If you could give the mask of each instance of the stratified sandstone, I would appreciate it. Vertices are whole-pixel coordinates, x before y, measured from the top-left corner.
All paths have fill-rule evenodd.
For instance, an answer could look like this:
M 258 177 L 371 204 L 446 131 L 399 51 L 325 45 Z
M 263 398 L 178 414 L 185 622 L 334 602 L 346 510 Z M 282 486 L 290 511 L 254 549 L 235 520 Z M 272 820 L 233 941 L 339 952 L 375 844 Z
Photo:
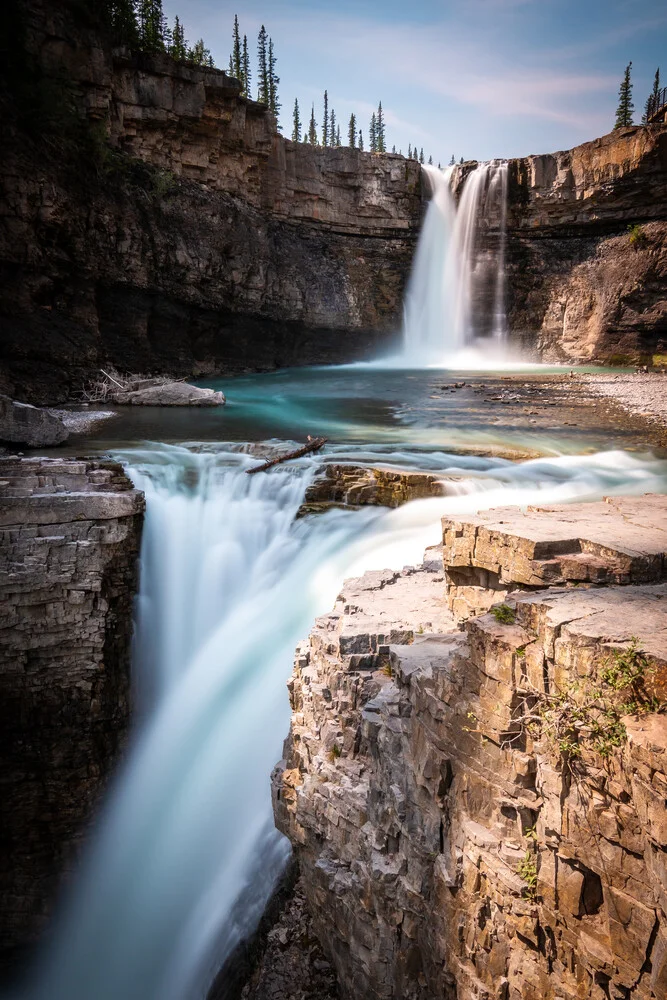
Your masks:
M 571 758 L 540 729 L 523 721 L 543 701 L 562 691 L 594 689 L 617 649 L 642 648 L 648 685 L 660 701 L 667 695 L 667 582 L 630 584 L 634 572 L 642 579 L 664 579 L 664 536 L 652 537 L 650 520 L 666 510 L 663 497 L 641 519 L 634 499 L 613 501 L 597 529 L 581 505 L 527 513 L 521 534 L 521 512 L 508 509 L 444 526 L 445 565 L 479 551 L 482 570 L 541 589 L 512 595 L 501 613 L 472 618 L 461 632 L 446 604 L 443 576 L 431 566 L 398 574 L 375 572 L 345 585 L 333 615 L 319 619 L 307 643 L 298 648 L 290 689 L 293 717 L 284 759 L 273 778 L 276 821 L 296 848 L 313 923 L 347 997 L 485 1000 L 660 1000 L 667 990 L 667 898 L 665 800 L 667 785 L 667 717 L 650 710 L 624 719 L 625 736 L 606 757 L 580 734 L 580 757 Z M 580 585 L 582 567 L 599 573 L 606 558 L 610 585 Z M 570 556 L 578 567 L 565 586 Z M 548 576 L 560 586 L 545 590 Z M 495 545 L 495 569 L 487 569 Z
M 650 361 L 653 354 L 662 352 L 667 338 L 667 129 L 663 124 L 622 129 L 568 151 L 510 161 L 510 178 L 508 260 L 509 317 L 514 339 L 546 360 L 587 361 L 593 359 Z M 632 224 L 641 227 L 633 239 L 628 231 Z
M 0 461 L 0 687 L 2 834 L 0 838 L 0 914 L 1 964 L 13 965 L 41 931 L 60 882 L 75 861 L 80 841 L 124 740 L 129 714 L 129 655 L 140 536 L 144 501 L 115 463 L 46 459 L 5 459 Z
M 446 484 L 434 474 L 375 467 L 367 467 L 332 463 L 323 467 L 320 473 L 307 489 L 300 514 L 321 511 L 333 505 L 350 506 L 374 505 L 396 507 L 411 500 L 446 495 Z

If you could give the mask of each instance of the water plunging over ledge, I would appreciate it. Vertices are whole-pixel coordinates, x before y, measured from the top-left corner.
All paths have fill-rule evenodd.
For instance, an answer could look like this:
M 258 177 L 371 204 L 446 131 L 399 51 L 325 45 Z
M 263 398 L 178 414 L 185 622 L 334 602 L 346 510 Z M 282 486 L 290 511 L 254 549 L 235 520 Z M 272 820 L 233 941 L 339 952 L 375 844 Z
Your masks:
M 429 166 L 423 168 L 432 192 L 419 240 L 405 302 L 403 361 L 406 367 L 436 366 L 449 363 L 465 349 L 484 348 L 488 364 L 490 351 L 501 356 L 507 333 L 505 301 L 505 258 L 507 211 L 508 167 L 506 162 L 494 161 L 477 165 L 461 179 L 461 167 L 450 167 L 443 171 Z M 453 193 L 458 186 L 462 188 L 457 207 Z M 491 227 L 497 230 L 491 242 L 487 235 Z
M 419 561 L 425 546 L 437 541 L 440 516 L 503 504 L 553 503 L 575 498 L 665 489 L 665 463 L 617 453 L 540 459 L 518 465 L 505 460 L 363 445 L 334 446 L 329 453 L 249 478 L 244 470 L 256 461 L 242 445 L 172 446 L 152 445 L 120 454 L 136 484 L 146 489 L 148 512 L 143 548 L 135 667 L 144 716 L 78 877 L 56 923 L 51 944 L 26 994 L 33 1000 L 201 1000 L 218 965 L 256 921 L 286 854 L 285 843 L 271 826 L 269 776 L 290 723 L 286 687 L 295 647 L 316 614 L 328 611 L 344 576 L 374 568 L 398 567 Z M 432 469 L 457 479 L 457 495 L 414 502 L 396 510 L 332 511 L 314 518 L 293 519 L 308 484 L 320 464 L 343 455 L 350 461 Z

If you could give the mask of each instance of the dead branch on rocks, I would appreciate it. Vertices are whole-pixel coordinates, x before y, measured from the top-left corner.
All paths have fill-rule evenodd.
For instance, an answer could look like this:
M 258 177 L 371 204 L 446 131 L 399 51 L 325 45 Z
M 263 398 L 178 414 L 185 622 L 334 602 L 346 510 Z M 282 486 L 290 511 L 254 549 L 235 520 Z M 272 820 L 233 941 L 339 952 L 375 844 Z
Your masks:
M 323 437 L 312 438 L 309 434 L 306 445 L 293 451 L 277 457 L 262 464 L 246 470 L 246 474 L 253 474 L 261 471 L 265 471 L 274 466 L 290 460 L 298 458 L 310 453 L 316 452 L 323 447 L 327 440 Z
M 113 402 L 118 393 L 127 393 L 157 386 L 185 381 L 186 378 L 177 379 L 166 376 L 149 376 L 138 374 L 121 375 L 115 368 L 111 367 L 107 370 L 100 369 L 103 378 L 93 380 L 81 389 L 81 402 L 96 403 Z

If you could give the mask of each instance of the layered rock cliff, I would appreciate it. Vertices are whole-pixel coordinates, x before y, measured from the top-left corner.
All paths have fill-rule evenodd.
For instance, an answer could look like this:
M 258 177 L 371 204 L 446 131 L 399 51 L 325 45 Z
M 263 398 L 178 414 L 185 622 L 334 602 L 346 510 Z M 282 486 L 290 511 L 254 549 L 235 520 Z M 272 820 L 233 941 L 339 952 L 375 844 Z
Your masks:
M 133 602 L 137 587 L 137 565 L 144 500 L 115 463 L 41 459 L 5 459 L 0 462 L 1 621 L 0 626 L 0 785 L 3 815 L 0 842 L 0 970 L 15 965 L 42 930 L 60 883 L 72 868 L 86 828 L 123 742 L 129 719 L 129 668 Z
M 665 812 L 667 717 L 658 710 L 667 696 L 666 540 L 664 497 L 522 512 L 509 509 L 443 525 L 443 563 L 432 554 L 421 569 L 370 574 L 345 584 L 332 615 L 321 618 L 298 652 L 290 688 L 293 718 L 285 756 L 274 777 L 275 819 L 294 844 L 312 920 L 346 997 L 474 1000 L 660 1000 L 667 990 L 667 901 Z M 495 600 L 495 612 L 481 614 Z
M 545 360 L 588 361 L 593 359 L 650 362 L 653 354 L 662 354 L 667 343 L 667 126 L 655 125 L 622 129 L 568 151 L 510 161 L 508 267 L 509 320 L 513 338 Z
M 3 138 L 0 302 L 3 326 L 2 387 L 13 396 L 55 402 L 78 388 L 86 375 L 106 362 L 126 371 L 163 371 L 179 375 L 270 368 L 281 365 L 340 361 L 363 356 L 398 330 L 403 292 L 421 214 L 420 167 L 397 156 L 378 157 L 347 149 L 321 149 L 287 141 L 276 133 L 274 119 L 265 107 L 239 97 L 239 85 L 223 72 L 180 65 L 164 55 L 151 57 L 112 50 L 72 17 L 72 5 L 33 0 L 27 5 L 26 50 L 41 80 L 65 106 L 67 125 L 74 138 L 26 134 L 12 96 L 6 93 Z

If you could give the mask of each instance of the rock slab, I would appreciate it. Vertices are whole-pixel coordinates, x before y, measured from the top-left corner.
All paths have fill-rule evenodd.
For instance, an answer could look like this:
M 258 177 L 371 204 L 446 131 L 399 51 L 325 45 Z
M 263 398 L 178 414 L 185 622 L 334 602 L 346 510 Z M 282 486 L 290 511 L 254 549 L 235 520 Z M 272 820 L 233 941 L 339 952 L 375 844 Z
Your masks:
M 45 459 L 4 459 L 0 461 L 0 795 L 2 806 L 2 836 L 0 840 L 0 969 L 16 969 L 42 930 L 59 888 L 75 862 L 90 819 L 119 754 L 129 721 L 130 642 L 144 501 L 116 463 Z

